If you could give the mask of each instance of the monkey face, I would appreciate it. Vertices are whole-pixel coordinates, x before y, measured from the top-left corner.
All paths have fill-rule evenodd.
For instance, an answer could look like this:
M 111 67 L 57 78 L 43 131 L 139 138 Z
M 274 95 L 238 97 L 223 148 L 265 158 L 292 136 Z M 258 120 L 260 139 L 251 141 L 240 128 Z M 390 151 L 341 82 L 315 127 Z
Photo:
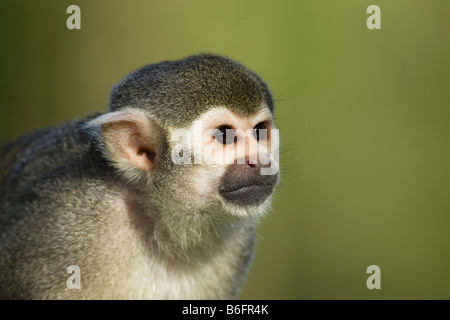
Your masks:
M 194 192 L 207 203 L 211 203 L 213 198 L 229 211 L 242 213 L 250 209 L 257 209 L 265 204 L 272 193 L 278 180 L 278 133 L 273 122 L 271 113 L 263 103 L 259 112 L 249 116 L 242 116 L 238 111 L 223 107 L 216 107 L 211 109 L 198 118 L 191 126 L 183 131 L 173 130 L 171 141 L 177 142 L 172 148 L 172 161 L 176 164 L 194 164 L 192 184 Z
M 108 148 L 106 152 L 115 166 L 133 184 L 144 186 L 150 196 L 149 201 L 158 201 L 160 207 L 169 206 L 181 211 L 188 207 L 197 212 L 205 211 L 212 212 L 220 208 L 233 215 L 244 216 L 264 213 L 278 180 L 278 131 L 274 124 L 270 110 L 263 103 L 257 113 L 244 116 L 235 109 L 223 107 L 213 107 L 196 119 L 189 128 L 164 129 L 152 120 L 152 115 L 142 111 L 128 109 L 103 115 L 89 122 L 92 127 L 100 125 L 103 138 Z

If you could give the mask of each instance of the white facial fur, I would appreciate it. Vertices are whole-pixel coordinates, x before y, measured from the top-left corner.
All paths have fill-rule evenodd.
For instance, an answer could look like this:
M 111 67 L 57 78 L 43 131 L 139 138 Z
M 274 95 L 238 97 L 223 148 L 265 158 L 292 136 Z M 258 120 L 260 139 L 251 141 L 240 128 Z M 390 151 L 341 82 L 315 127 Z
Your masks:
M 175 163 L 192 163 L 201 165 L 195 167 L 192 182 L 193 193 L 197 195 L 198 205 L 219 201 L 226 210 L 234 215 L 245 216 L 254 214 L 259 215 L 266 210 L 270 202 L 270 198 L 258 207 L 245 208 L 226 202 L 218 193 L 220 180 L 229 164 L 248 161 L 254 164 L 258 160 L 263 163 L 271 162 L 273 167 L 278 168 L 278 135 L 274 135 L 277 141 L 272 141 L 272 129 L 276 130 L 270 110 L 264 104 L 259 112 L 249 117 L 244 117 L 223 106 L 218 106 L 210 109 L 195 120 L 190 127 L 179 129 L 169 129 L 172 145 L 172 158 Z M 238 139 L 236 143 L 224 144 L 215 139 L 214 134 L 218 128 L 226 125 L 233 129 Z M 267 140 L 258 142 L 253 134 L 253 128 L 260 123 L 264 123 L 267 129 Z M 183 158 L 179 158 L 180 150 L 183 150 Z

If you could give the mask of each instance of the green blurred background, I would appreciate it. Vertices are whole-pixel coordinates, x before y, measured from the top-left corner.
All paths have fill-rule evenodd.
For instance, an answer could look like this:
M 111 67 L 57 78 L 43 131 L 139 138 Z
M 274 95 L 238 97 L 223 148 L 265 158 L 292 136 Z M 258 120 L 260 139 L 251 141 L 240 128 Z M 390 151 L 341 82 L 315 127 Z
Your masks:
M 85 1 L 39 0 L 17 0 L 2 3 L 0 24 L 1 50 L 0 142 L 10 139 L 30 130 L 82 117 L 96 111 L 106 111 L 109 90 L 122 76 L 143 65 L 200 52 L 214 52 L 229 56 L 245 64 L 265 79 L 277 100 L 276 120 L 282 137 L 282 181 L 275 198 L 272 212 L 261 225 L 259 245 L 255 261 L 241 298 L 246 299 L 450 299 L 450 0 L 385 0 L 223 1 L 128 1 L 106 0 Z M 373 3 L 381 7 L 382 30 L 370 30 L 366 27 L 367 7 Z M 72 3 L 81 7 L 81 30 L 68 30 L 66 9 Z M 381 267 L 381 290 L 368 290 L 366 268 L 373 264 Z

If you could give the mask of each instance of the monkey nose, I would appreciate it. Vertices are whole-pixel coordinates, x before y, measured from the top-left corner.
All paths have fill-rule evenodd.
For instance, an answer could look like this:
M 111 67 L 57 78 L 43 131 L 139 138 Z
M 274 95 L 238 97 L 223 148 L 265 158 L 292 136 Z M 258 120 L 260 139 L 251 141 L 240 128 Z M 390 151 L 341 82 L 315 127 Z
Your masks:
M 248 167 L 253 168 L 259 169 L 260 168 L 266 168 L 271 166 L 272 159 L 269 157 L 271 156 L 261 153 L 258 154 L 253 156 L 249 156 L 248 153 L 245 157 L 245 164 L 246 163 Z M 237 163 L 244 163 L 244 162 L 237 161 Z

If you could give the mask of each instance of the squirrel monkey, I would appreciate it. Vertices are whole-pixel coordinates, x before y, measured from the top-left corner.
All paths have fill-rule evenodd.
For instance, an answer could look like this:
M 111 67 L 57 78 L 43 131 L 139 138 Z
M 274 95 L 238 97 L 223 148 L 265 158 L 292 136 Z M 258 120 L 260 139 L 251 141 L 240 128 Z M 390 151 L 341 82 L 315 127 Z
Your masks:
M 237 297 L 252 260 L 258 222 L 269 206 L 278 178 L 278 134 L 273 120 L 274 102 L 268 87 L 256 74 L 229 58 L 212 54 L 199 54 L 175 61 L 169 61 L 148 65 L 133 72 L 124 78 L 112 89 L 109 102 L 110 112 L 31 133 L 0 147 L 0 298 L 11 299 L 232 299 Z M 68 283 L 68 266 L 78 266 L 80 288 L 69 288 Z

